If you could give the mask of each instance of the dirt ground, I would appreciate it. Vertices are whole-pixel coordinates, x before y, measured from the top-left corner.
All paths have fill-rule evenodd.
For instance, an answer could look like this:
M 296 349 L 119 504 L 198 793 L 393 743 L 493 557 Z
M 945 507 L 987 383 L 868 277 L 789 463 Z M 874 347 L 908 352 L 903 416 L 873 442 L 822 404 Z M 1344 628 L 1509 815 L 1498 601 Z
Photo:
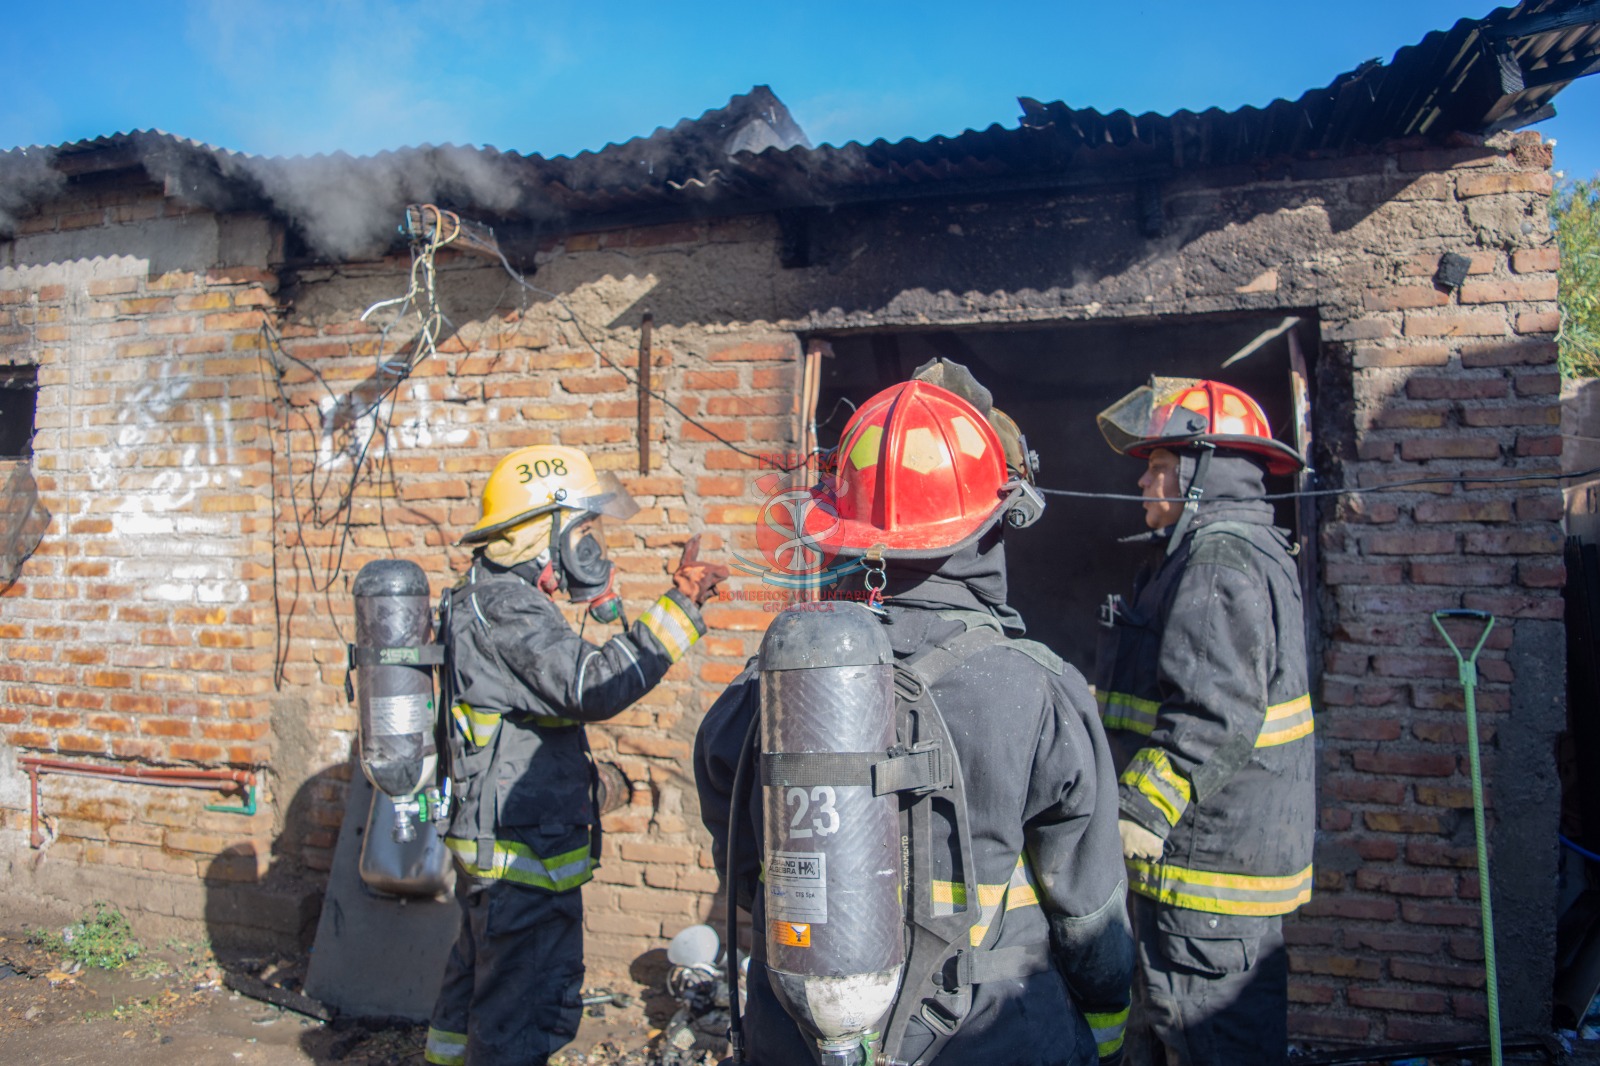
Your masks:
M 113 970 L 76 964 L 41 940 L 40 930 L 0 930 L 0 1062 L 57 1066 L 324 1066 L 422 1066 L 425 1026 L 401 1022 L 324 1020 L 307 1015 L 320 1007 L 298 995 L 305 960 L 282 958 L 217 958 L 202 946 L 168 942 Z M 703 1033 L 693 1047 L 673 1021 L 678 1005 L 664 990 L 648 989 L 622 1006 L 613 1003 L 588 1007 L 577 1040 L 552 1060 L 552 1066 L 716 1066 L 727 1047 Z M 1600 1029 L 1553 1036 L 1549 1051 L 1507 1052 L 1506 1063 L 1553 1063 L 1559 1066 L 1600 1066 Z M 1460 1066 L 1489 1060 L 1485 1055 L 1404 1059 L 1405 1066 Z M 668 1041 L 662 1031 L 681 1033 L 678 1047 Z M 229 985 L 250 987 L 254 994 L 244 996 Z M 285 1003 L 281 1006 L 255 997 L 265 994 Z M 1301 1061 L 1313 1063 L 1325 1057 L 1314 1054 Z
M 228 985 L 245 983 L 302 1009 L 317 1009 L 312 1002 L 297 998 L 304 960 L 217 958 L 200 946 L 174 943 L 151 949 L 116 970 L 77 965 L 41 943 L 36 931 L 0 931 L 0 1062 L 57 1066 L 291 1066 L 334 1064 L 345 1066 L 422 1066 L 425 1026 L 400 1022 L 323 1020 L 237 992 Z M 663 1043 L 661 1033 L 677 1006 L 663 991 L 620 1007 L 614 1004 L 587 1007 L 578 1039 L 551 1061 L 554 1066 L 708 1066 L 718 1061 L 718 1050 L 708 1041 L 682 1050 Z

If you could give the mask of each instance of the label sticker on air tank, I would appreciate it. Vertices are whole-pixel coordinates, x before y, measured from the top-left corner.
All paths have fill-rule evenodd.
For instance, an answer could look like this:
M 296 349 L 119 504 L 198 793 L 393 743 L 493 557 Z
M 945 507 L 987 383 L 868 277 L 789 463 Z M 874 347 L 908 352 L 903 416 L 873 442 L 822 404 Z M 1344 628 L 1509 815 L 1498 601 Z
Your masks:
M 369 701 L 371 736 L 393 736 L 431 732 L 433 725 L 433 699 L 427 694 L 373 697 Z
M 825 854 L 819 853 L 772 852 L 765 871 L 768 915 L 773 921 L 808 924 L 827 924 L 827 912 Z

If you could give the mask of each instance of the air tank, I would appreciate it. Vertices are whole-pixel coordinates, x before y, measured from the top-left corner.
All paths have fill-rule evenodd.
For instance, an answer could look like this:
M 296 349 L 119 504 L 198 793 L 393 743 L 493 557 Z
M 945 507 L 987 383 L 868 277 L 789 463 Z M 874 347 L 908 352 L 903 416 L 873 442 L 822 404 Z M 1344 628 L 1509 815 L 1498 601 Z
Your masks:
M 363 565 L 354 582 L 356 638 L 355 656 L 359 720 L 360 764 L 367 779 L 379 790 L 394 798 L 409 798 L 433 783 L 436 762 L 433 672 L 422 649 L 432 641 L 432 614 L 427 577 L 417 564 L 402 560 L 377 560 Z
M 896 796 L 875 796 L 870 783 L 827 783 L 850 779 L 819 764 L 809 768 L 771 757 L 809 753 L 883 753 L 896 743 L 892 651 L 880 621 L 862 605 L 845 602 L 793 606 L 778 615 L 765 634 L 760 655 L 766 961 L 773 989 L 786 1010 L 816 1042 L 824 1066 L 862 1062 L 862 1047 L 894 1003 L 905 958 L 900 829 Z

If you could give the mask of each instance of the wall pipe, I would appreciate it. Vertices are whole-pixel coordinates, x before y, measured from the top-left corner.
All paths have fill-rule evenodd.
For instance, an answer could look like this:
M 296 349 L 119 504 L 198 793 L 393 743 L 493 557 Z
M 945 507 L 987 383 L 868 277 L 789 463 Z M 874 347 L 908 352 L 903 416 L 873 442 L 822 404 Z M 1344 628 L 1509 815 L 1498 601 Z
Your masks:
M 40 828 L 40 776 L 47 773 L 102 779 L 118 779 L 156 786 L 214 789 L 236 788 L 244 794 L 244 805 L 237 807 L 219 804 L 207 804 L 205 810 L 253 816 L 257 810 L 257 777 L 253 771 L 147 767 L 130 765 L 112 766 L 41 757 L 25 756 L 18 760 L 30 777 L 30 845 L 37 850 L 45 844 L 45 837 Z

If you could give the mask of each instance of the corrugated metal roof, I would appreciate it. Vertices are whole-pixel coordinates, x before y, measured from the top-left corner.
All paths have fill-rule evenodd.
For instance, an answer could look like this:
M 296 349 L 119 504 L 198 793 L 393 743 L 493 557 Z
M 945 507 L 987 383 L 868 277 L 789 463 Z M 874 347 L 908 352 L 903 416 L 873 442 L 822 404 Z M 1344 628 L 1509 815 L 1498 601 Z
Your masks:
M 433 200 L 501 225 L 577 230 L 714 213 L 1140 180 L 1188 169 L 1357 152 L 1400 137 L 1442 140 L 1452 134 L 1482 134 L 1546 118 L 1550 100 L 1572 79 L 1600 67 L 1600 0 L 1532 0 L 1428 35 L 1386 63 L 1368 62 L 1295 100 L 1276 100 L 1263 107 L 1136 115 L 1021 99 L 1021 124 L 918 140 L 812 147 L 782 104 L 765 86 L 733 98 L 727 105 L 639 138 L 565 158 L 450 145 L 409 148 L 358 158 L 343 154 L 271 159 L 224 150 L 158 131 L 137 131 L 63 145 L 0 153 L 0 168 L 23 161 L 34 169 L 42 158 L 67 177 L 138 168 L 176 193 L 217 208 L 263 207 L 302 222 L 316 213 L 314 199 L 364 185 L 401 201 Z M 399 203 L 371 205 L 392 213 Z

